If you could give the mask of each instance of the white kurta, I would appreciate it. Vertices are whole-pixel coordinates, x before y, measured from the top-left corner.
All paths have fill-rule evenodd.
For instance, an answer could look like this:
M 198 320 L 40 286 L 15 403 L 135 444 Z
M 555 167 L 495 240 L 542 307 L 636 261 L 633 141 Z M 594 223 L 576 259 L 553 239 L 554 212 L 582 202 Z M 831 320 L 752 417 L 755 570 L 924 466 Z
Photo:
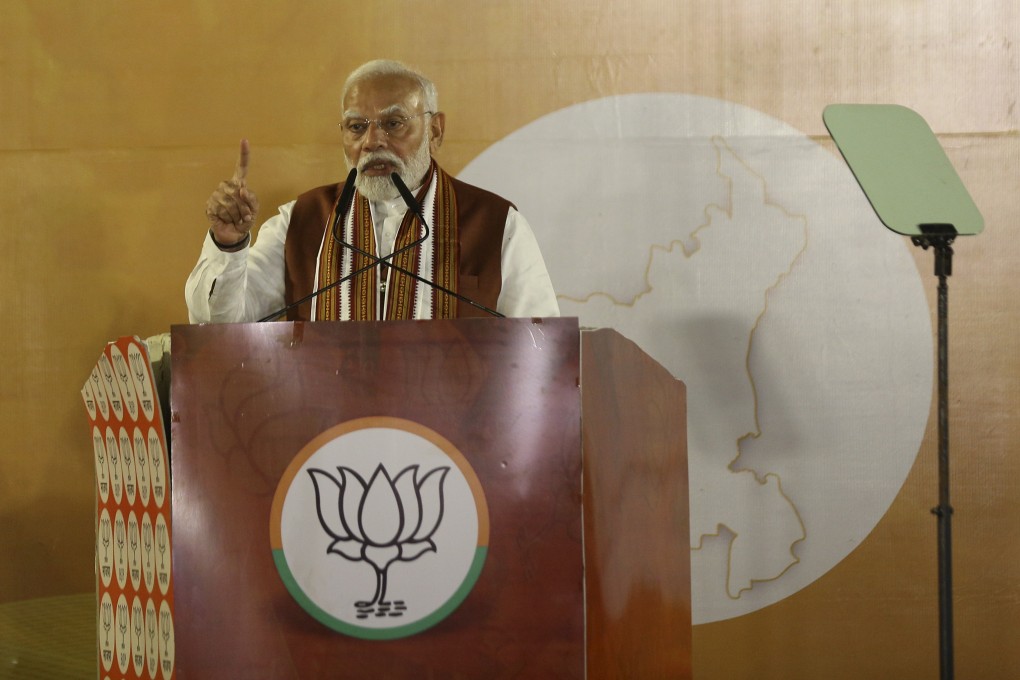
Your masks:
M 262 225 L 254 244 L 235 252 L 222 252 L 207 234 L 198 262 L 188 278 L 185 291 L 190 321 L 194 323 L 255 321 L 285 307 L 284 247 L 294 201 L 280 206 L 278 213 Z M 519 212 L 512 208 L 508 212 L 504 230 L 501 254 L 502 287 L 495 310 L 508 317 L 550 317 L 559 315 L 559 308 L 546 267 L 531 227 Z M 395 201 L 371 202 L 372 217 L 382 257 L 392 251 L 397 229 L 406 208 L 398 197 Z

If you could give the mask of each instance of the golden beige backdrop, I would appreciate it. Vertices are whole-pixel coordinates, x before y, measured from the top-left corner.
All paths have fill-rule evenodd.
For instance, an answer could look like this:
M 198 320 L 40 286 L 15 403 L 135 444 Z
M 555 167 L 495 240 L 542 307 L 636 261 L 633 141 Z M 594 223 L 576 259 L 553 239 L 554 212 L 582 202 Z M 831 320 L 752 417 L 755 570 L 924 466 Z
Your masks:
M 0 7 L 0 245 L 8 260 L 0 272 L 7 332 L 0 369 L 0 603 L 88 591 L 93 587 L 92 456 L 78 390 L 106 340 L 127 334 L 153 335 L 186 320 L 182 285 L 202 243 L 204 198 L 232 170 L 239 137 L 249 136 L 253 150 L 250 184 L 260 193 L 264 216 L 303 189 L 338 179 L 343 171 L 336 131 L 338 88 L 349 69 L 372 57 L 391 56 L 419 66 L 436 80 L 449 123 L 440 161 L 455 173 L 490 144 L 546 113 L 593 98 L 634 92 L 681 92 L 716 97 L 754 108 L 810 134 L 831 149 L 820 116 L 825 105 L 837 102 L 899 103 L 917 110 L 935 130 L 987 220 L 985 234 L 958 242 L 950 290 L 957 673 L 963 678 L 1020 678 L 1020 351 L 1020 236 L 1020 137 L 1018 131 L 1020 11 L 1015 0 L 849 0 L 531 1 L 307 2 L 70 3 L 5 0 Z M 861 547 L 818 582 L 785 601 L 750 615 L 694 629 L 697 678 L 918 678 L 936 675 L 935 494 L 935 435 L 933 423 L 913 471 L 888 514 Z M 923 282 L 932 292 L 931 253 L 916 252 Z

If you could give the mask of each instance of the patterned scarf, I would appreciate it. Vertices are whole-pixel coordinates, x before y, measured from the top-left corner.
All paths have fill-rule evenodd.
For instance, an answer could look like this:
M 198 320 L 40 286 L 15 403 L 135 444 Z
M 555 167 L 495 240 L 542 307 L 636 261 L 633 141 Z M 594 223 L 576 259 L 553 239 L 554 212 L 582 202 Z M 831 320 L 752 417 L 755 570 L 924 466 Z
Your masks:
M 316 269 L 316 288 L 321 288 L 365 268 L 350 279 L 318 296 L 313 302 L 312 320 L 353 320 L 454 318 L 457 308 L 456 299 L 383 264 L 372 266 L 374 260 L 342 245 L 341 241 L 373 255 L 378 253 L 369 201 L 357 191 L 344 223 L 334 239 L 332 225 L 337 205 L 327 220 Z M 398 267 L 457 293 L 457 274 L 459 258 L 456 200 L 449 175 L 433 161 L 431 171 L 416 198 L 431 229 L 427 239 L 413 247 L 414 242 L 425 236 L 426 230 L 410 209 L 406 213 L 397 232 L 391 262 Z

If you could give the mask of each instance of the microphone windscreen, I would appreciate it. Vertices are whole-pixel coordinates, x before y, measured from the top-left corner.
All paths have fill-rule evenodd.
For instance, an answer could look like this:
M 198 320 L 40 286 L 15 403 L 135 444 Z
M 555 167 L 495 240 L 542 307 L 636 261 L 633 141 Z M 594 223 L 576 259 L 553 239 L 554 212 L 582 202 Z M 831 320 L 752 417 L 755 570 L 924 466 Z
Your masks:
M 406 205 L 414 214 L 420 214 L 420 209 L 414 197 L 401 178 L 398 173 L 391 173 L 391 179 L 398 190 Z
M 353 199 L 353 195 L 355 190 L 355 182 L 357 174 L 357 168 L 352 168 L 349 173 L 346 180 L 338 203 L 339 215 L 345 215 L 347 212 Z

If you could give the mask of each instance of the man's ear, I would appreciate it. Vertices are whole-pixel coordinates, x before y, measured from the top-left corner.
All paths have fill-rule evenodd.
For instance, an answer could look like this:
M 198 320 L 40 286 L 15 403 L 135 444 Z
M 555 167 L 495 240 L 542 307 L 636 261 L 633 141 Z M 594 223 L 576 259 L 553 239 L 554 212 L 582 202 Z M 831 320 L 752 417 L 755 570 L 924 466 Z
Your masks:
M 431 135 L 430 144 L 430 152 L 435 153 L 442 144 L 445 127 L 445 113 L 441 112 L 437 112 L 431 116 L 429 122 Z

